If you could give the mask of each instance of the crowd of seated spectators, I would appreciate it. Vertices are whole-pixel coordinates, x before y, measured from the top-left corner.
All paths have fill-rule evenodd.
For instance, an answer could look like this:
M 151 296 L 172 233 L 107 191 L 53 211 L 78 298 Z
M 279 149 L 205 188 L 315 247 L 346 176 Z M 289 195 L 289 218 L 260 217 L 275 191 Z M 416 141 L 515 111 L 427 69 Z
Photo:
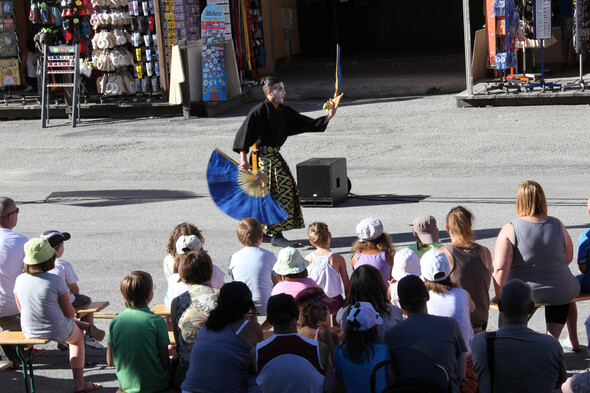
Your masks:
M 203 246 L 205 240 L 195 224 L 181 223 L 172 230 L 163 267 L 168 286 L 164 302 L 170 311 L 170 324 L 149 310 L 148 304 L 154 300 L 152 275 L 142 271 L 131 272 L 121 280 L 120 291 L 127 308 L 110 322 L 106 355 L 107 364 L 115 368 L 121 392 L 158 392 L 172 386 L 185 392 L 368 392 L 401 391 L 409 385 L 424 392 L 575 392 L 590 391 L 590 371 L 566 378 L 564 350 L 580 351 L 575 325 L 578 317 L 574 300 L 590 281 L 587 270 L 589 244 L 587 231 L 580 238 L 577 257 L 581 275 L 576 278 L 568 267 L 574 256 L 573 243 L 564 224 L 548 214 L 545 194 L 539 183 L 527 180 L 517 191 L 516 217 L 500 230 L 493 253 L 475 241 L 472 212 L 459 205 L 450 210 L 444 223 L 451 244 L 441 244 L 436 219 L 426 214 L 413 221 L 414 245 L 397 251 L 379 219 L 370 216 L 358 223 L 350 263 L 352 274 L 348 276 L 346 259 L 330 249 L 332 236 L 326 223 L 316 221 L 307 229 L 313 251 L 304 257 L 297 248 L 285 247 L 276 254 L 261 247 L 263 236 L 262 225 L 252 217 L 239 221 L 235 230 L 242 249 L 232 255 L 228 269 L 229 283 Z M 26 337 L 51 339 L 69 347 L 74 392 L 91 391 L 101 387 L 84 379 L 84 346 L 101 348 L 105 333 L 93 325 L 92 315 L 83 320 L 74 319 L 73 302 L 88 301 L 70 279 L 54 269 L 70 233 L 51 231 L 30 240 L 14 231 L 20 210 L 11 198 L 0 198 L 0 329 L 22 331 Z M 526 326 L 536 303 L 544 303 L 547 334 L 535 332 Z M 497 332 L 487 331 L 492 283 L 500 312 Z M 3 346 L 4 354 L 18 366 L 13 346 Z M 567 323 L 568 338 L 558 341 Z M 169 330 L 176 343 L 170 346 Z

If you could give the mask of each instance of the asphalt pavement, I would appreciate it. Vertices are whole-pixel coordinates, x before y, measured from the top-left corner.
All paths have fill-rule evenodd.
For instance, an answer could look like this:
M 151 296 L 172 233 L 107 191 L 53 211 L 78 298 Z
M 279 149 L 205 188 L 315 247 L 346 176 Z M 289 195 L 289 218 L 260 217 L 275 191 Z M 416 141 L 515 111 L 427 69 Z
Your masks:
M 336 207 L 303 207 L 305 222 L 326 221 L 333 235 L 333 249 L 349 260 L 357 222 L 370 215 L 380 218 L 398 250 L 413 242 L 410 224 L 418 215 L 430 214 L 436 217 L 443 244 L 449 241 L 443 219 L 451 208 L 462 204 L 474 213 L 476 239 L 493 251 L 496 236 L 503 225 L 516 217 L 515 200 L 518 187 L 524 180 L 538 180 L 544 188 L 549 201 L 549 213 L 562 220 L 574 240 L 590 225 L 586 204 L 590 191 L 588 128 L 590 113 L 587 106 L 552 106 L 517 108 L 457 108 L 453 95 L 443 95 L 378 98 L 344 98 L 336 116 L 324 134 L 304 134 L 290 138 L 281 151 L 295 174 L 295 165 L 310 158 L 345 157 L 354 196 Z M 156 288 L 153 304 L 162 303 L 166 289 L 162 263 L 169 234 L 176 224 L 190 220 L 202 230 L 206 248 L 217 265 L 227 272 L 230 255 L 240 249 L 235 232 L 236 221 L 222 213 L 210 199 L 205 174 L 210 154 L 216 147 L 237 158 L 231 151 L 233 136 L 255 101 L 216 118 L 204 119 L 118 117 L 109 119 L 86 119 L 74 130 L 62 120 L 55 120 L 49 129 L 40 129 L 38 121 L 0 121 L 0 194 L 14 198 L 20 208 L 19 222 L 15 230 L 31 238 L 51 228 L 72 233 L 72 239 L 65 244 L 64 259 L 71 262 L 80 279 L 80 291 L 96 300 L 109 300 L 108 313 L 125 309 L 118 288 L 122 276 L 133 270 L 146 270 L 153 276 Z M 70 392 L 72 387 L 67 353 L 57 351 L 55 343 L 49 343 L 47 353 L 35 359 L 35 377 L 38 392 Z M 114 369 L 106 366 L 105 350 L 89 350 L 88 360 L 98 363 L 86 371 L 87 380 L 103 384 L 103 392 L 116 392 L 117 384 Z M 311 116 L 321 116 L 325 97 L 289 102 L 289 84 L 286 80 L 287 104 Z M 24 391 L 21 372 L 0 371 L 2 392 Z M 566 354 L 569 373 L 586 368 L 587 353 Z M 583 322 L 590 313 L 587 302 L 579 304 L 579 337 L 582 345 L 588 344 Z M 538 332 L 545 332 L 543 312 L 536 313 L 529 325 Z M 289 238 L 307 244 L 305 228 L 284 233 Z M 490 329 L 497 327 L 497 312 L 490 312 Z M 108 320 L 97 321 L 98 326 L 108 330 Z M 279 249 L 263 245 L 276 254 Z M 301 250 L 306 255 L 312 247 Z

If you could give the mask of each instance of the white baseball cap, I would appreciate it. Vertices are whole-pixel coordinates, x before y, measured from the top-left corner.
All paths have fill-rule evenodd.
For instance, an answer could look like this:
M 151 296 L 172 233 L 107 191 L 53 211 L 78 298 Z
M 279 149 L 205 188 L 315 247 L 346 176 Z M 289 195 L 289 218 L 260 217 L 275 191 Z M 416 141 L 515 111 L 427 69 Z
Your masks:
M 379 219 L 372 217 L 363 219 L 356 227 L 357 237 L 362 241 L 369 240 L 373 240 L 377 238 L 382 235 L 383 231 L 383 227 L 382 223 Z
M 436 282 L 441 281 L 445 279 L 449 276 L 450 272 L 450 265 L 448 260 L 445 254 L 437 250 L 430 250 L 423 255 L 420 261 L 422 276 L 427 280 Z

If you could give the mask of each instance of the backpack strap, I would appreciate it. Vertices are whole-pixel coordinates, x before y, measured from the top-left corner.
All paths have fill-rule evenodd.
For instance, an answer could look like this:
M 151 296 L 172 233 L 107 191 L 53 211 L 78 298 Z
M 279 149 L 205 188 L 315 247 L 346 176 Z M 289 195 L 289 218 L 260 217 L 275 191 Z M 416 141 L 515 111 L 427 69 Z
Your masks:
M 490 386 L 490 392 L 494 393 L 495 369 L 495 345 L 496 333 L 495 331 L 491 332 L 486 331 L 485 335 L 486 339 L 486 344 L 487 360 L 489 372 Z

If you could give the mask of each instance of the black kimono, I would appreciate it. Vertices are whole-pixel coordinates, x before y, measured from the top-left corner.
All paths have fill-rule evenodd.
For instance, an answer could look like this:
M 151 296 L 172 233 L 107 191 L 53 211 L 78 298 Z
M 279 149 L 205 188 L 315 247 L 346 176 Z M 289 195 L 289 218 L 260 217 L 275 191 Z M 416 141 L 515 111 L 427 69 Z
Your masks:
M 280 154 L 280 147 L 284 144 L 288 137 L 306 132 L 322 132 L 326 129 L 325 116 L 315 119 L 310 118 L 300 114 L 290 107 L 280 104 L 277 108 L 267 99 L 251 110 L 236 135 L 233 147 L 234 152 L 248 151 L 253 144 L 257 142 L 258 150 L 258 168 L 269 176 L 269 184 L 271 196 L 282 206 L 289 216 L 285 221 L 269 226 L 264 226 L 264 233 L 269 236 L 291 229 L 304 228 L 304 222 L 300 205 L 298 188 L 287 164 Z

